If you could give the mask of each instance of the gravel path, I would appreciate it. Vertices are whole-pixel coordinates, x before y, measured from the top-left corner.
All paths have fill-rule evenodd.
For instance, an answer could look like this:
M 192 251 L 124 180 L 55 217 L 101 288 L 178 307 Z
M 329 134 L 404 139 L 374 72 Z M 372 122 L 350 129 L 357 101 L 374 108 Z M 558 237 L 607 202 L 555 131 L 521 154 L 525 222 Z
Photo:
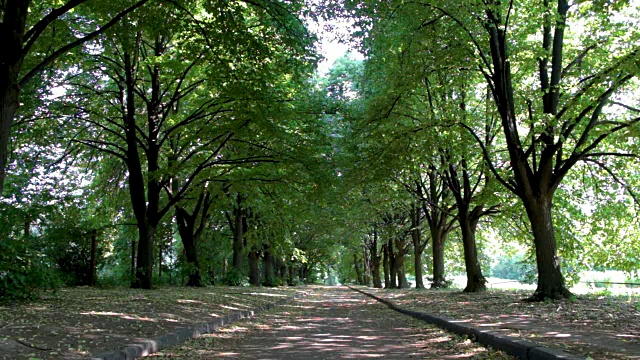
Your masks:
M 503 353 L 485 348 L 464 338 L 452 335 L 428 324 L 397 313 L 361 294 L 344 287 L 318 288 L 313 294 L 262 314 L 254 319 L 240 322 L 214 333 L 166 350 L 151 356 L 157 358 L 186 359 L 214 359 L 227 358 L 250 359 L 306 359 L 373 358 L 398 359 L 416 358 L 437 359 L 512 359 Z

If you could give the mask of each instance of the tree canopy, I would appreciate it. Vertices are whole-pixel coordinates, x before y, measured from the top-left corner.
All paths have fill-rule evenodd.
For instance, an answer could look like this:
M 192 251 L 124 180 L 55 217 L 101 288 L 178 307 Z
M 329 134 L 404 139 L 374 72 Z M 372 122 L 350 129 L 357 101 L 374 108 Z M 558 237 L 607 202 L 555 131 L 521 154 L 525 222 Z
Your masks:
M 319 281 L 357 282 L 382 287 L 449 286 L 453 274 L 466 274 L 466 292 L 483 291 L 496 263 L 519 258 L 537 271 L 528 275 L 538 284 L 532 300 L 567 297 L 581 270 L 608 269 L 637 272 L 640 252 L 638 221 L 638 135 L 640 128 L 640 14 L 637 2 L 497 1 L 350 1 L 309 3 L 302 1 L 154 1 L 70 0 L 66 2 L 4 1 L 2 7 L 1 106 L 0 149 L 0 255 L 0 296 L 26 298 L 49 285 L 113 283 L 148 289 L 162 283 L 190 285 L 225 284 L 275 285 Z M 326 74 L 317 73 L 319 35 L 309 30 L 316 20 L 346 22 L 351 29 L 345 40 L 363 59 L 345 53 Z M 524 249 L 517 255 L 486 250 L 494 246 Z

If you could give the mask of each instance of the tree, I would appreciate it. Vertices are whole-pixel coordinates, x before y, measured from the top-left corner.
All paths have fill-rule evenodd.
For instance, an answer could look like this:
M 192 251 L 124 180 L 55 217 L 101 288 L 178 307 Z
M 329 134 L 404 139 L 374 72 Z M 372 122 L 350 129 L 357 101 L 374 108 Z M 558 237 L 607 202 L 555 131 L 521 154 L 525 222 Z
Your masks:
M 537 300 L 569 296 L 561 271 L 552 212 L 554 194 L 569 172 L 580 162 L 603 166 L 613 173 L 603 159 L 609 156 L 631 158 L 636 156 L 629 147 L 618 149 L 610 145 L 635 132 L 639 121 L 638 112 L 628 101 L 635 98 L 633 90 L 637 85 L 639 47 L 635 46 L 640 35 L 626 3 L 612 4 L 599 2 L 570 4 L 565 0 L 554 1 L 510 2 L 487 1 L 452 5 L 438 1 L 415 3 L 394 2 L 390 3 L 368 2 L 356 10 L 365 16 L 364 25 L 374 25 L 364 44 L 374 49 L 399 42 L 403 45 L 395 53 L 416 56 L 408 48 L 429 44 L 418 58 L 431 69 L 443 65 L 463 69 L 478 69 L 485 80 L 500 118 L 503 137 L 500 141 L 506 151 L 507 156 L 497 148 L 485 148 L 480 134 L 473 131 L 474 118 L 463 124 L 474 135 L 494 178 L 521 200 L 527 214 L 534 240 L 538 270 L 538 286 L 531 299 Z M 574 32 L 567 32 L 571 23 L 586 24 Z M 532 82 L 539 84 L 535 91 L 530 90 Z M 382 34 L 395 34 L 385 39 Z
M 117 106 L 118 114 L 111 109 L 81 109 L 93 135 L 99 134 L 109 138 L 85 137 L 77 141 L 119 158 L 127 165 L 129 190 L 139 232 L 135 287 L 150 288 L 156 230 L 162 219 L 193 185 L 202 181 L 205 169 L 271 161 L 266 157 L 245 152 L 237 155 L 231 151 L 223 151 L 233 137 L 242 141 L 250 123 L 271 121 L 262 110 L 281 100 L 288 90 L 289 83 L 296 81 L 309 65 L 309 59 L 301 57 L 308 49 L 308 39 L 298 38 L 306 31 L 294 12 L 296 4 L 288 8 L 275 4 L 264 6 L 257 4 L 247 7 L 233 5 L 216 16 L 199 20 L 193 17 L 193 11 L 201 11 L 197 4 L 190 4 L 190 9 L 175 4 L 155 13 L 153 17 L 143 16 L 126 25 L 102 44 L 106 50 L 97 56 L 93 76 L 95 83 L 104 84 L 98 89 L 76 84 L 95 99 L 96 95 Z M 272 82 L 277 85 L 269 95 L 261 93 L 261 83 Z M 173 179 L 180 182 L 179 188 L 170 186 Z M 263 31 L 255 32 L 254 26 L 264 26 Z M 286 30 L 285 36 L 278 35 L 278 30 Z M 283 80 L 295 74 L 294 80 Z M 231 46 L 231 33 L 236 35 Z M 185 16 L 192 21 L 180 21 Z M 240 143 L 235 148 L 248 146 Z M 232 78 L 240 79 L 229 84 Z
M 116 24 L 128 14 L 144 5 L 148 0 L 134 2 L 124 9 L 106 15 L 107 22 L 100 15 L 95 19 L 75 10 L 85 3 L 96 3 L 88 0 L 71 0 L 56 8 L 57 3 L 9 0 L 2 3 L 2 18 L 0 33 L 2 37 L 3 50 L 0 59 L 0 197 L 3 192 L 8 158 L 11 130 L 19 105 L 21 89 L 59 58 L 74 49 L 96 38 Z M 69 28 L 62 40 L 56 36 L 56 27 Z M 72 29 L 75 24 L 89 25 L 80 29 Z M 107 7 L 111 7 L 112 1 L 103 1 Z M 68 14 L 79 14 L 75 19 Z M 60 21 L 64 21 L 64 25 L 60 26 Z

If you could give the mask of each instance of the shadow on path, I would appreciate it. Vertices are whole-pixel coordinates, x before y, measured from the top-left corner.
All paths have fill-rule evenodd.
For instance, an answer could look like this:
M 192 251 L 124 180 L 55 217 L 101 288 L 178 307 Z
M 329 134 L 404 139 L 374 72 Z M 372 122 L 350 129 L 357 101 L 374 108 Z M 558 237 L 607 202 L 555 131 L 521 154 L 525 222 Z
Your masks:
M 435 327 L 397 313 L 361 294 L 343 287 L 325 287 L 306 297 L 263 314 L 253 320 L 239 323 L 233 326 L 184 344 L 179 351 L 164 351 L 162 356 L 190 358 L 293 359 L 379 358 L 392 359 L 422 358 L 447 359 L 485 358 L 490 351 L 461 337 L 450 334 Z M 509 357 L 493 351 L 492 359 L 508 359 Z

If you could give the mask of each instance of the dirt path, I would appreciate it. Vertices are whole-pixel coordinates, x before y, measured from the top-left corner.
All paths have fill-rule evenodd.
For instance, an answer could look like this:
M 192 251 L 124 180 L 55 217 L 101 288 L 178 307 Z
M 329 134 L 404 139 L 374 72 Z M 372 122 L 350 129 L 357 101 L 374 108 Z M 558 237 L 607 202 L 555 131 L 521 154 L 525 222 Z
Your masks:
M 178 359 L 210 359 L 229 358 L 252 359 L 306 359 L 367 358 L 401 359 L 414 358 L 443 359 L 451 358 L 461 359 L 512 359 L 503 353 L 487 349 L 458 336 L 452 335 L 428 324 L 397 313 L 372 299 L 343 287 L 318 288 L 312 295 L 262 314 L 252 320 L 237 323 L 220 331 L 163 351 L 151 357 Z

